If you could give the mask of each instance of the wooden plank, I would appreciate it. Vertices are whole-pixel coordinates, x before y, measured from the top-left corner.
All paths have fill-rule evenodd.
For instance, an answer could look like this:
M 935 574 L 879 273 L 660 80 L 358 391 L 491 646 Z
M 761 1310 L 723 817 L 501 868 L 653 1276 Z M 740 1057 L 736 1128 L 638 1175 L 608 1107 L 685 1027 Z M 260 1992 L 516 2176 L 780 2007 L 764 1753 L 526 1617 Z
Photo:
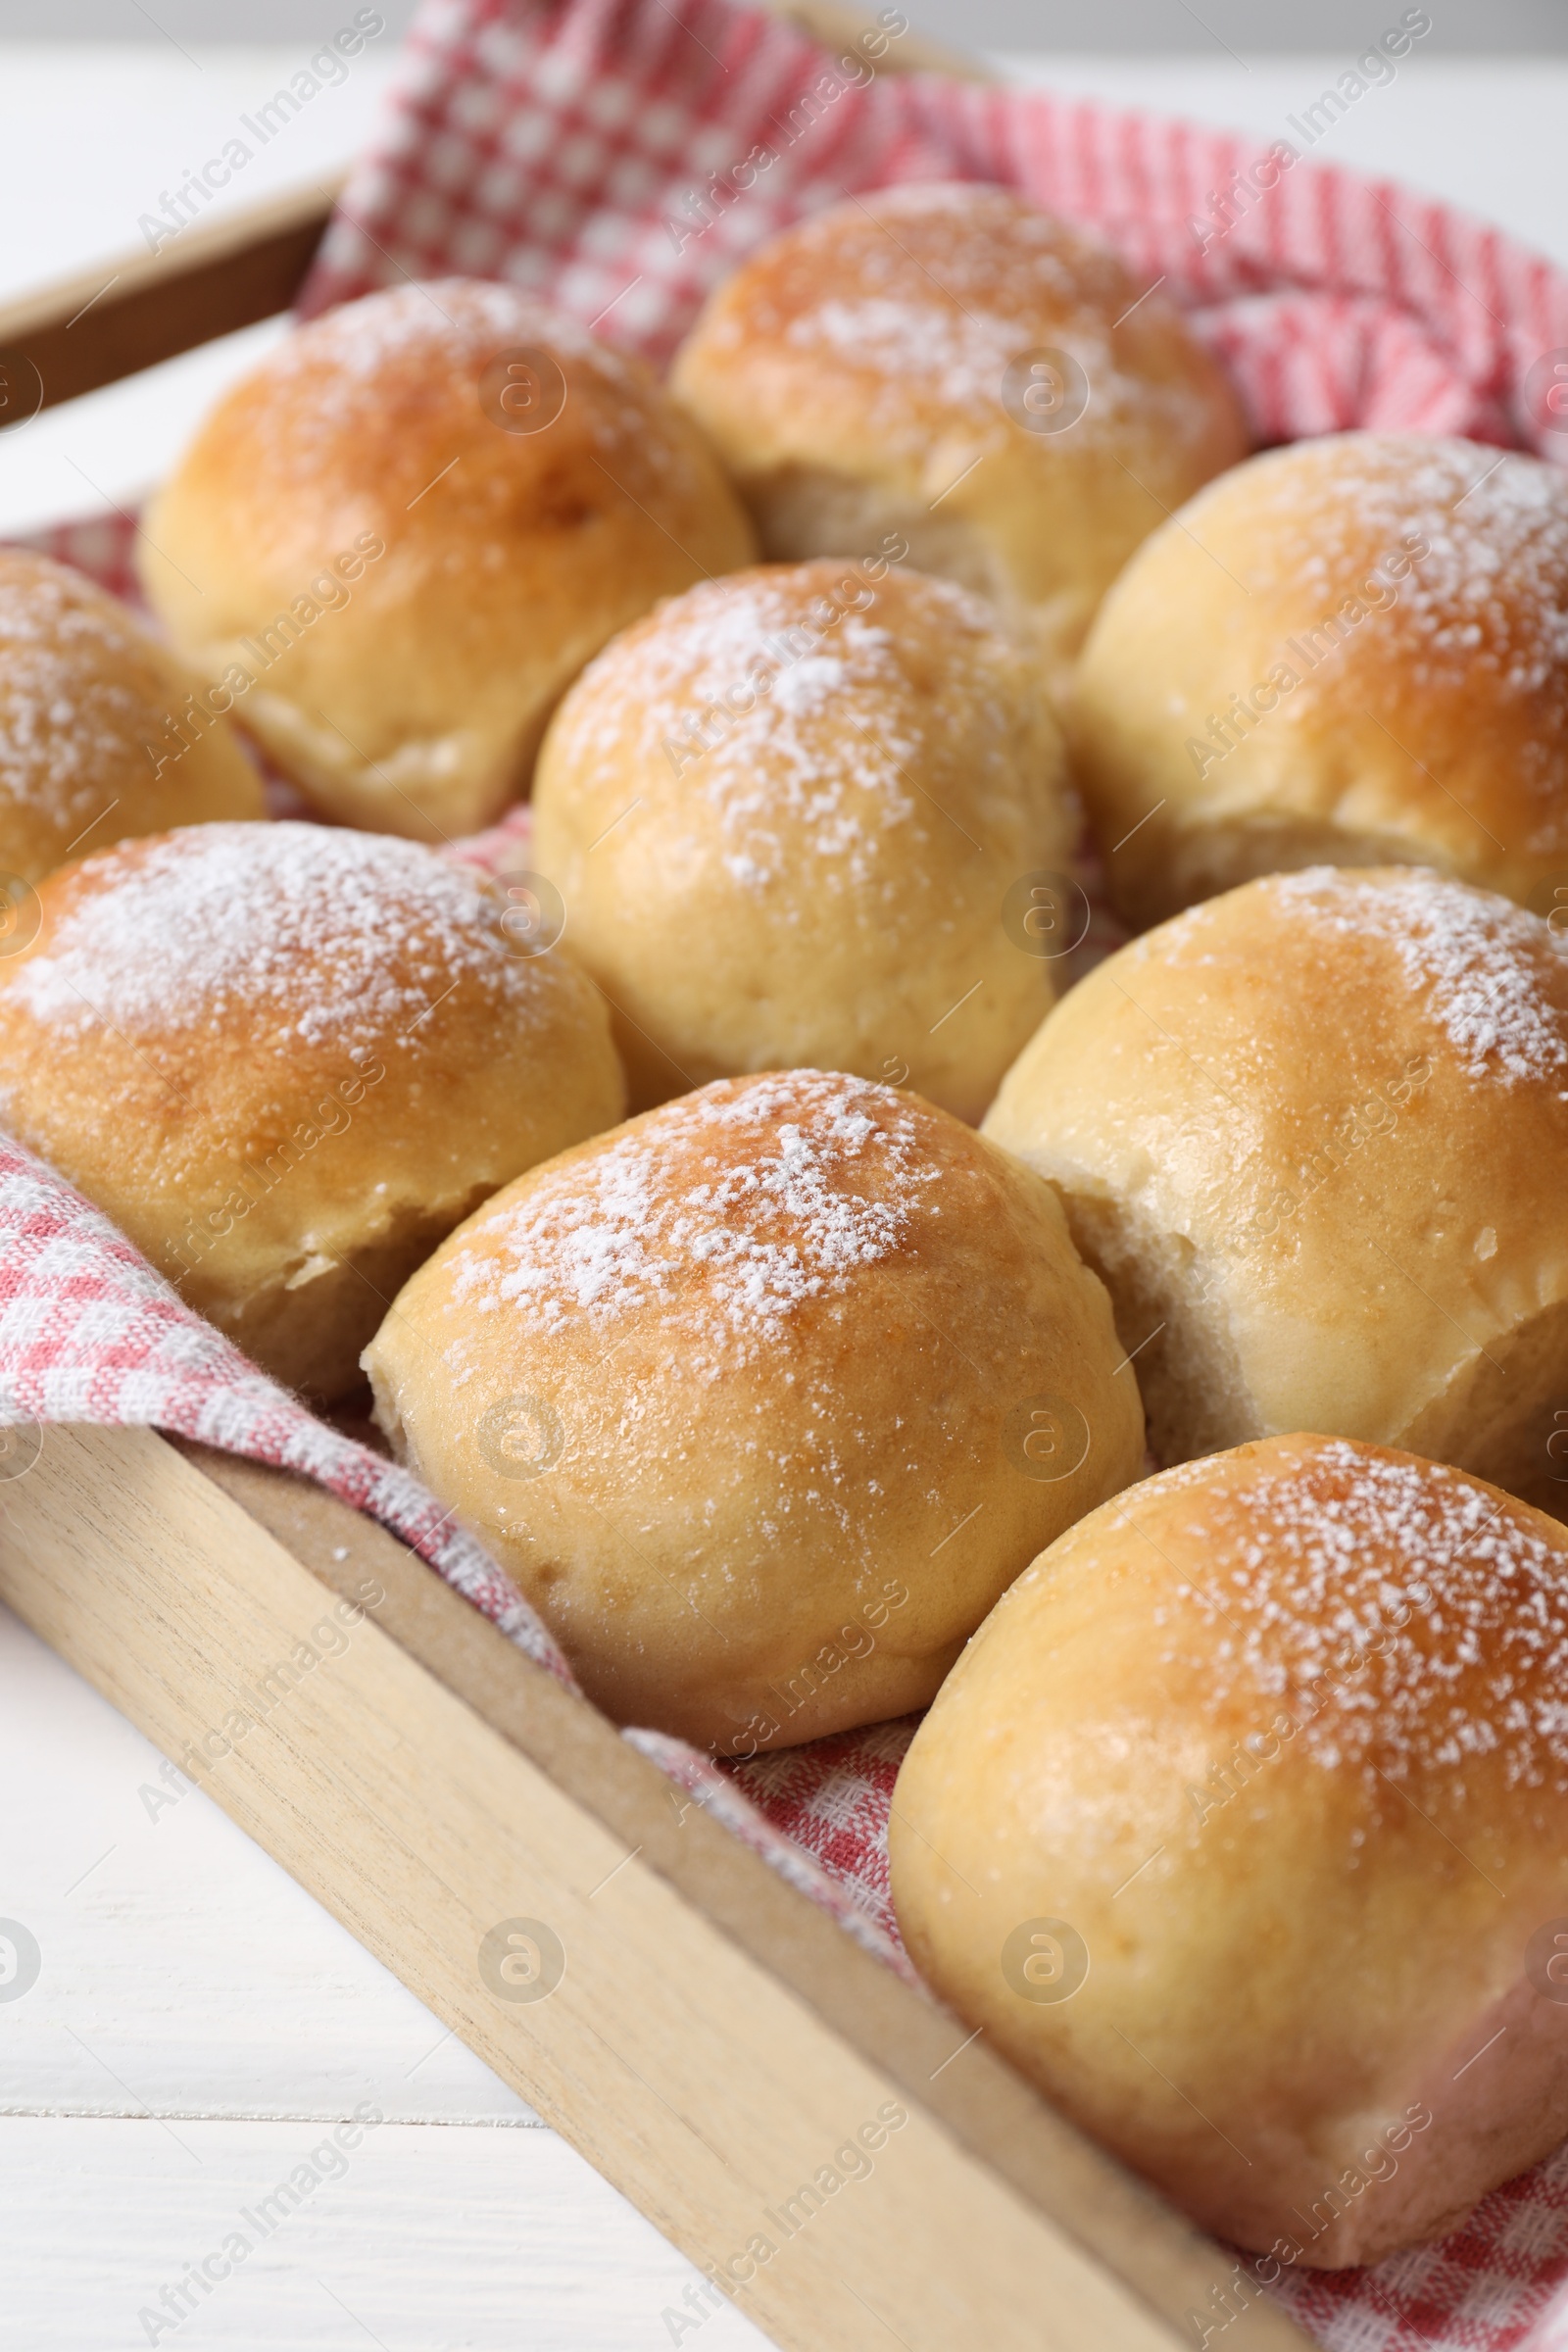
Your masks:
M 24 416 L 71 399 L 288 309 L 314 257 L 342 182 L 336 179 L 293 191 L 193 226 L 156 255 L 143 252 L 109 263 L 0 310 L 0 392 L 14 412 Z
M 337 2120 L 371 2090 L 389 2121 L 544 2130 L 530 2109 L 200 1790 L 172 1770 L 148 1740 L 14 1615 L 0 1606 L 0 1788 L 25 1792 L 8 1808 L 0 1850 L 0 1912 L 22 1923 L 40 1948 L 40 1974 L 24 1998 L 0 2006 L 0 2113 L 89 2117 L 133 2114 Z
M 204 1776 L 217 1801 L 697 2263 L 746 2265 L 754 2237 L 774 2249 L 737 2292 L 741 2307 L 785 2347 L 860 2349 L 875 2317 L 913 2352 L 969 2339 L 992 2346 L 1148 2352 L 1191 2339 L 1181 2320 L 1232 2278 L 1235 2266 L 1063 2123 L 980 2046 L 954 2061 L 962 2029 L 890 1977 L 697 1808 L 681 1814 L 666 1786 L 586 1704 L 556 1687 L 385 1534 L 311 1489 L 242 1464 L 212 1462 L 222 1482 L 147 1431 L 52 1429 L 33 1471 L 0 1489 L 0 1595 L 169 1753 L 220 1727 L 322 1617 L 325 1586 L 385 1592 L 341 1654 L 307 1670 Z M 565 1952 L 564 1974 L 547 1999 L 512 2001 L 487 1988 L 479 1951 L 500 1921 L 544 1920 Z M 796 2229 L 782 2209 L 884 2105 L 908 2115 L 862 2180 L 849 2180 Z M 1279 2312 L 1257 2304 L 1226 2333 L 1250 2352 L 1277 2352 L 1306 2340 Z
M 8 2341 L 20 2352 L 146 2352 L 148 2308 L 162 2352 L 258 2352 L 259 2346 L 392 2352 L 458 2344 L 476 2352 L 669 2352 L 668 2308 L 697 2326 L 684 2294 L 700 2283 L 692 2268 L 564 2144 L 546 2131 L 354 2123 L 350 2104 L 346 2140 L 334 2157 L 331 2122 L 200 2120 L 0 2119 L 0 2206 L 6 2215 L 0 2273 Z M 695 2352 L 766 2352 L 765 2341 L 738 2311 L 726 2308 L 680 2337 Z M 323 2177 L 295 2209 L 258 2210 L 302 2162 Z M 205 2257 L 213 2263 L 204 2282 L 185 2286 L 187 2326 L 177 2327 L 161 2296 Z M 369 2110 L 381 2104 L 380 2085 L 367 2081 L 359 2096 Z M 237 2230 L 247 2246 L 212 2260 Z
M 302 1480 L 203 1447 L 180 1447 L 299 1560 L 341 1593 L 372 1575 L 388 1594 L 376 1622 L 430 1672 L 619 1837 L 822 2018 L 887 2069 L 902 2090 L 925 2102 L 972 2151 L 1001 2172 L 1105 2262 L 1117 2263 L 1135 2243 L 1156 2255 L 1150 2275 L 1127 2274 L 1155 2300 L 1176 2282 L 1158 2268 L 1158 2255 L 1200 2254 L 1182 2288 L 1207 2295 L 1216 2250 L 1172 2216 L 1169 2209 L 1073 2130 L 990 2050 L 967 2050 L 961 2066 L 949 2064 L 965 2028 L 904 1985 L 697 1807 L 684 1808 L 665 1781 L 590 1707 L 543 1676 L 393 1537 Z

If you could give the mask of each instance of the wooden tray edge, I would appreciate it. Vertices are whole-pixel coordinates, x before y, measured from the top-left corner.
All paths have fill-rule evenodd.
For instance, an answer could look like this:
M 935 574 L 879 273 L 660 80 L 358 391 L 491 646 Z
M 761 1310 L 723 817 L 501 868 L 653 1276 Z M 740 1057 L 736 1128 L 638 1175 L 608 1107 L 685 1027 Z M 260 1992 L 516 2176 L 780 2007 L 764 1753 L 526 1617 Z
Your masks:
M 197 1577 L 173 1575 L 174 1554 L 213 1560 L 216 1572 L 261 1538 L 281 1548 L 277 1576 L 296 1567 L 339 1596 L 378 1585 L 372 1629 L 472 1718 L 542 1772 L 553 1788 L 628 1848 L 628 1868 L 660 1879 L 699 1922 L 791 1997 L 804 2035 L 855 2051 L 966 2162 L 992 2178 L 1003 2205 L 1023 2205 L 1047 2230 L 1038 2255 L 1048 2274 L 1063 2239 L 1128 2298 L 1126 2332 L 1040 2333 L 1039 2342 L 1099 2352 L 1192 2341 L 1191 2314 L 1212 2312 L 1216 2292 L 1235 2296 L 1239 2266 L 1060 2117 L 988 2049 L 962 2046 L 963 2027 L 894 1977 L 699 1806 L 682 1807 L 678 1792 L 585 1702 L 561 1689 L 391 1535 L 308 1481 L 137 1430 L 49 1430 L 38 1463 L 25 1479 L 0 1484 L 0 1595 L 167 1750 L 171 1730 L 131 1702 L 123 1676 L 139 1659 L 166 1694 L 170 1592 L 197 1630 L 197 1648 L 234 1639 L 231 1625 L 201 1621 Z M 1244 2352 L 1280 2352 L 1307 2341 L 1276 2307 L 1254 2300 L 1226 2330 Z M 351 1870 L 335 1868 L 326 1833 L 313 1844 L 317 1895 L 376 1948 L 356 1913 Z M 605 2143 L 606 2119 L 572 2114 L 550 2115 L 629 2194 L 638 2190 Z M 294 1865 L 233 1796 L 237 1782 L 215 1774 L 210 1791 L 286 1866 Z M 150 1544 L 149 1604 L 129 1602 L 124 1581 Z M 430 1983 L 414 1972 L 404 1982 L 454 2022 Z M 142 1530 L 105 1550 L 105 1529 Z M 159 1515 L 137 1514 L 136 1496 L 152 1494 Z M 69 1580 L 75 1597 L 64 1611 L 58 1591 Z M 194 1738 L 204 1723 L 198 1702 L 187 1728 Z M 403 1976 L 396 1946 L 379 1954 Z M 780 2341 L 811 2343 L 783 2329 Z

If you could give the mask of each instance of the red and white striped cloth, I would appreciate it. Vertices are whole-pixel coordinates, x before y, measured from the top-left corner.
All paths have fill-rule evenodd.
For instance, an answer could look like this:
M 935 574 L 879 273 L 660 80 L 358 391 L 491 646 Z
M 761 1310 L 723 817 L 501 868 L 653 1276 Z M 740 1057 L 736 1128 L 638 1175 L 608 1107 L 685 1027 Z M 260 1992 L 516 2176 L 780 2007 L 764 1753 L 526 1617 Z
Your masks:
M 1247 180 L 1270 143 L 1008 87 L 848 67 L 790 26 L 715 0 L 427 0 L 407 41 L 387 122 L 350 183 L 304 294 L 307 313 L 398 280 L 457 272 L 513 279 L 657 361 L 669 355 L 707 292 L 765 236 L 846 195 L 902 181 L 943 178 L 1004 182 L 1103 234 L 1146 284 L 1158 282 L 1186 308 L 1238 385 L 1260 444 L 1357 426 L 1453 433 L 1568 455 L 1568 434 L 1526 384 L 1542 356 L 1568 350 L 1568 277 L 1506 236 L 1396 185 L 1300 159 L 1256 200 L 1214 201 Z M 730 175 L 760 151 L 770 156 L 739 190 Z
M 934 177 L 1002 181 L 1100 231 L 1149 284 L 1164 283 L 1231 372 L 1260 444 L 1351 426 L 1462 433 L 1568 461 L 1568 437 L 1544 396 L 1568 346 L 1568 277 L 1497 232 L 1392 184 L 1298 159 L 1252 198 L 1263 143 L 1023 90 L 888 74 L 725 0 L 427 0 L 409 38 L 378 140 L 354 175 L 304 294 L 308 313 L 394 281 L 455 272 L 511 278 L 657 361 L 668 356 L 703 297 L 759 240 L 846 193 Z M 415 1481 L 313 1418 L 191 1313 L 100 1215 L 16 1148 L 0 1143 L 0 1421 L 148 1423 L 301 1470 L 389 1525 L 552 1672 L 567 1673 L 555 1645 L 500 1570 Z M 1568 2148 L 1492 2196 L 1445 2242 L 1359 2273 L 1288 2277 L 1276 2292 L 1331 2352 L 1568 2352 Z M 890 1964 L 908 1974 L 888 1900 L 886 1836 L 891 1790 L 913 1719 L 723 1769 L 661 1734 L 626 1735 Z M 131 526 L 114 519 L 63 526 L 37 544 L 132 594 Z M 486 863 L 527 833 L 522 810 L 463 851 Z M 741 192 L 729 176 L 760 150 L 769 157 Z

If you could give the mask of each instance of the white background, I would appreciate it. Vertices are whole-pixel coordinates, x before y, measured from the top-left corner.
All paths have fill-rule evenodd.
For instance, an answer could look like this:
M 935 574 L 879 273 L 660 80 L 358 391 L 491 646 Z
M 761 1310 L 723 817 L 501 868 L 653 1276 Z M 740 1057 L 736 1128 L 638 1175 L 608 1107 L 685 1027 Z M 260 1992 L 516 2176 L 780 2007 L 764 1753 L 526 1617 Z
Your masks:
M 138 2316 L 361 2101 L 384 2114 L 348 2164 L 163 2342 L 188 2352 L 232 2348 L 409 2352 L 636 2352 L 672 2341 L 662 2316 L 696 2276 L 634 2213 L 196 1790 L 150 1812 L 160 1759 L 108 1706 L 0 1611 L 0 1918 L 24 1921 L 43 1952 L 38 1982 L 0 2012 L 0 2312 L 18 2352 L 114 2352 L 149 2341 Z M 137 219 L 300 62 L 300 49 L 214 49 L 153 38 L 122 47 L 0 48 L 0 300 L 134 249 Z M 1315 152 L 1394 173 L 1488 215 L 1568 263 L 1568 61 L 1457 59 L 1415 51 L 1393 86 L 1369 92 Z M 265 326 L 0 436 L 0 533 L 129 499 L 165 467 L 212 392 L 277 330 Z M 1272 135 L 1348 62 L 1340 55 L 1235 58 L 1214 45 L 1170 59 L 1071 57 L 1012 62 L 1055 85 Z M 231 202 L 332 172 L 364 138 L 393 61 L 373 46 L 236 179 Z M 702 2326 L 701 2352 L 731 2352 L 762 2341 L 739 2314 L 723 2312 Z

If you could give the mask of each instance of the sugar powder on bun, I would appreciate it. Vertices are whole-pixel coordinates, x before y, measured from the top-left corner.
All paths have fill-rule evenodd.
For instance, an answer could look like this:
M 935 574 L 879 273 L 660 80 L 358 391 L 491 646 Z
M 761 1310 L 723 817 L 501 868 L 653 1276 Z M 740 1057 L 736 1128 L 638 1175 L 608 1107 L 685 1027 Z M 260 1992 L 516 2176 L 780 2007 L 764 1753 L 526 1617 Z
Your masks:
M 1138 927 L 1257 874 L 1314 863 L 1423 863 L 1568 919 L 1568 477 L 1559 466 L 1463 440 L 1359 433 L 1307 441 L 1257 458 L 1209 486 L 1142 546 L 1106 599 L 1080 665 L 1070 710 L 1075 753 L 1119 910 Z
M 995 1596 L 1051 1536 L 1139 1472 L 1143 1414 L 1099 1284 L 1078 1261 L 1051 1188 L 950 1116 L 913 1097 L 841 1075 L 800 1070 L 718 1083 L 632 1121 L 518 1180 L 452 1236 L 404 1290 L 367 1354 L 379 1422 L 397 1452 L 480 1533 L 554 1631 L 592 1698 L 613 1716 L 742 1756 L 925 1705 Z
M 963 1117 L 979 1119 L 1006 1067 L 1049 1009 L 1059 965 L 1004 910 L 1042 877 L 1064 940 L 1081 898 L 1065 875 L 1077 822 L 1064 784 L 1060 740 L 1030 648 L 989 608 L 956 586 L 877 560 L 753 568 L 687 591 L 615 639 L 569 691 L 545 742 L 535 787 L 535 856 L 568 906 L 570 943 L 612 1000 L 634 1104 L 645 1105 L 719 1076 L 790 1065 L 830 1067 L 902 1081 Z
M 0 903 L 13 917 L 23 917 L 15 885 L 35 883 L 75 852 L 105 848 L 117 839 L 211 820 L 259 818 L 265 813 L 261 779 L 223 716 L 193 721 L 189 712 L 200 683 L 118 600 L 68 567 L 24 549 L 0 549 Z M 18 935 L 15 920 L 0 946 Z
M 1316 870 L 1258 880 L 1191 909 L 1128 946 L 1061 1001 L 1005 1079 L 985 1130 L 1057 1186 L 1079 1246 L 1111 1288 L 1124 1347 L 1136 1353 L 1156 1456 L 1165 1462 L 1297 1427 L 1409 1446 L 1528 1493 L 1553 1473 L 1554 1411 L 1568 1392 L 1568 1241 L 1557 1175 L 1568 1150 L 1568 942 L 1509 901 L 1408 867 Z
M 1215 2233 L 1264 2257 L 1251 2276 L 1366 2263 L 1452 2230 L 1482 2195 L 1556 2147 L 1568 2127 L 1568 1531 L 1494 1488 L 1407 1454 L 1307 1435 L 1251 1445 L 1152 1479 L 1073 1526 L 1008 1590 L 959 1662 L 913 1740 L 898 1780 L 891 1819 L 892 1892 L 909 1952 L 933 1987 L 1073 2117 Z
M 500 924 L 505 910 L 478 876 L 416 845 L 312 824 L 205 825 L 122 846 L 62 870 L 40 886 L 41 929 L 27 952 L 0 964 L 0 1105 L 7 1127 L 107 1211 L 160 1271 L 255 1359 L 290 1385 L 329 1397 L 356 1384 L 358 1355 L 407 1273 L 480 1200 L 518 1172 L 620 1115 L 623 1088 L 598 991 L 561 953 L 519 957 Z

